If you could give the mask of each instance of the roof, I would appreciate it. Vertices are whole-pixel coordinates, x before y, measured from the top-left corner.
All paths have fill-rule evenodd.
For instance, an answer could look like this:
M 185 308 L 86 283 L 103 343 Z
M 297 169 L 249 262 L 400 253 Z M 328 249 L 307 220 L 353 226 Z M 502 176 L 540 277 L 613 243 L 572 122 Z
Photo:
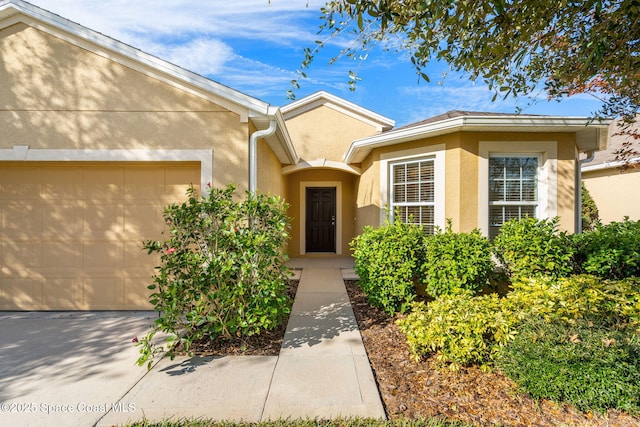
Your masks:
M 357 140 L 352 143 L 344 158 L 346 163 L 361 163 L 373 149 L 408 142 L 462 131 L 491 132 L 570 132 L 575 133 L 578 147 L 581 152 L 604 149 L 607 143 L 609 120 L 601 120 L 595 121 L 590 118 L 581 117 L 545 116 L 463 111 L 455 110 L 409 125 L 373 136 Z
M 623 166 L 623 161 L 618 160 L 617 150 L 621 149 L 625 142 L 632 142 L 631 136 L 620 133 L 620 130 L 618 126 L 619 121 L 615 121 L 610 125 L 609 132 L 609 142 L 605 150 L 603 150 L 596 152 L 592 161 L 585 163 L 582 168 L 583 172 L 617 168 Z M 640 132 L 640 123 L 638 121 L 628 130 L 632 132 Z M 628 159 L 628 163 L 640 163 L 640 157 L 636 156 Z
M 395 125 L 395 121 L 365 108 L 324 91 L 319 91 L 282 107 L 283 117 L 287 120 L 321 106 L 325 106 L 340 112 L 356 119 L 374 126 L 379 133 L 391 129 Z
M 282 163 L 296 163 L 299 159 L 294 149 L 282 118 L 280 109 L 260 100 L 147 53 L 22 0 L 0 0 L 0 30 L 19 23 L 23 23 L 114 61 L 165 83 L 222 106 L 239 115 L 241 121 L 252 121 L 258 130 L 268 126 L 269 120 L 276 120 L 279 124 L 276 134 L 277 141 L 268 138 L 269 145 L 280 149 L 274 150 Z
M 480 117 L 484 116 L 491 117 L 501 116 L 510 117 L 514 114 L 504 113 L 480 112 L 472 111 L 456 110 L 452 110 L 442 114 L 431 117 L 421 121 L 410 124 L 394 129 L 395 130 L 410 128 L 424 125 L 437 122 L 444 120 L 449 119 L 460 117 L 467 117 L 471 116 L 476 117 Z M 540 117 L 537 115 L 518 115 L 521 117 Z

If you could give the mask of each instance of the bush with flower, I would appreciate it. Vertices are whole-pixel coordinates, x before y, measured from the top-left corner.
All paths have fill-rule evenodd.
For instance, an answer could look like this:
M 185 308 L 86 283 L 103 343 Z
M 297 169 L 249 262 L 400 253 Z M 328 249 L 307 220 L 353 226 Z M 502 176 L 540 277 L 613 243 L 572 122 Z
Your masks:
M 148 241 L 143 244 L 149 254 L 159 254 L 160 261 L 153 283 L 148 288 L 153 291 L 149 299 L 159 315 L 147 336 L 135 340 L 140 349 L 138 364 L 151 366 L 156 355 L 166 352 L 173 357 L 176 349 L 188 352 L 195 341 L 214 340 L 218 337 L 247 337 L 277 327 L 290 312 L 285 246 L 289 236 L 289 219 L 286 215 L 286 205 L 279 197 L 250 193 L 241 201 L 236 201 L 234 186 L 229 186 L 225 189 L 214 189 L 209 187 L 209 194 L 201 198 L 192 186 L 187 192 L 188 200 L 181 204 L 173 204 L 164 210 L 164 219 L 170 230 L 165 241 Z M 166 337 L 162 346 L 153 338 L 160 332 Z

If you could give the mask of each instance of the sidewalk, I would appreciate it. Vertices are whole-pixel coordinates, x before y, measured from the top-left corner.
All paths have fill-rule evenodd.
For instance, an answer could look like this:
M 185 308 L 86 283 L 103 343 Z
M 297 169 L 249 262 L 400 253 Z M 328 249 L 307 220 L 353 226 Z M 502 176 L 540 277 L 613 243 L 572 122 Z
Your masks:
M 384 410 L 343 282 L 343 274 L 352 277 L 350 259 L 291 260 L 292 268 L 302 268 L 300 282 L 279 356 L 208 357 L 163 359 L 129 391 L 124 396 L 115 408 L 98 421 L 99 426 L 117 425 L 144 418 L 151 421 L 160 421 L 166 419 L 199 418 L 218 420 L 240 420 L 252 422 L 282 418 L 325 418 L 358 416 L 376 418 L 385 418 Z M 130 413 L 120 408 L 134 408 Z

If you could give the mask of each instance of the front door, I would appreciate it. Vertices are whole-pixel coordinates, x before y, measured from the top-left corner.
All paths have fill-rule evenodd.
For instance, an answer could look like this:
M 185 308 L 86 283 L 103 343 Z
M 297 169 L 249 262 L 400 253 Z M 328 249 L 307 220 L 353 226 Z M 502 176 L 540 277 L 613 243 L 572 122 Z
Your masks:
M 327 188 L 309 187 L 306 190 L 306 233 L 305 237 L 306 245 L 306 252 L 336 252 L 336 187 Z

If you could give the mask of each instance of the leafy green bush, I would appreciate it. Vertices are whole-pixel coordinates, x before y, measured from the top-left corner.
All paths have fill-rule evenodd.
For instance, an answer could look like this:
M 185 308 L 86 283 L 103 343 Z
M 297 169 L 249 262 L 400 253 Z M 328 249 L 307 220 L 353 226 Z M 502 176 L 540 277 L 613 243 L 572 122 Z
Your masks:
M 435 235 L 424 237 L 424 259 L 420 268 L 420 281 L 425 287 L 427 294 L 433 297 L 452 293 L 459 289 L 466 289 L 477 291 L 487 284 L 494 267 L 491 254 L 491 242 L 477 230 L 467 233 L 452 233 L 450 221 L 445 232 L 438 231 Z
M 501 228 L 500 234 L 494 239 L 494 249 L 497 257 L 505 266 L 513 281 L 523 280 L 528 278 L 543 277 L 550 277 L 555 278 L 568 276 L 573 270 L 572 260 L 574 252 L 573 246 L 564 232 L 560 233 L 558 229 L 558 217 L 551 220 L 546 219 L 540 220 L 530 217 L 519 220 L 512 220 L 505 223 Z
M 585 321 L 629 334 L 640 334 L 640 295 L 637 291 L 640 280 L 604 281 L 593 276 L 576 276 L 557 280 L 537 279 L 515 283 L 513 291 L 502 299 L 495 294 L 476 296 L 469 290 L 461 290 L 455 294 L 441 296 L 427 304 L 420 302 L 412 304 L 410 314 L 398 321 L 399 328 L 405 333 L 412 355 L 418 359 L 435 353 L 438 361 L 448 364 L 453 371 L 467 364 L 491 365 L 493 359 L 516 334 L 520 325 L 535 319 L 549 323 L 561 323 L 570 326 Z
M 284 205 L 280 198 L 248 193 L 243 202 L 234 201 L 234 188 L 230 186 L 223 190 L 211 189 L 207 197 L 199 198 L 194 187 L 188 190 L 188 200 L 180 205 L 171 205 L 164 210 L 164 219 L 171 229 L 166 241 L 146 241 L 143 247 L 151 254 L 159 254 L 161 263 L 149 289 L 153 290 L 150 300 L 159 316 L 148 335 L 138 341 L 141 355 L 137 363 L 151 365 L 155 354 L 163 350 L 152 341 L 158 331 L 166 333 L 167 349 L 170 355 L 179 343 L 186 352 L 195 340 L 236 336 L 240 337 L 254 335 L 278 326 L 290 311 L 285 250 L 285 245 L 289 237 L 289 224 Z
M 536 399 L 547 398 L 560 402 L 567 402 L 584 411 L 604 412 L 612 407 L 634 414 L 640 413 L 640 335 L 609 329 L 585 320 L 570 326 L 562 322 L 549 323 L 533 317 L 522 326 L 514 340 L 507 344 L 496 358 L 496 365 L 518 384 L 525 391 Z
M 351 243 L 355 265 L 355 269 L 360 278 L 359 283 L 370 302 L 391 315 L 397 312 L 405 313 L 416 294 L 416 285 L 422 252 L 423 229 L 418 225 L 405 223 L 398 221 L 391 223 L 387 220 L 383 226 L 376 228 L 365 226 L 362 234 L 356 237 Z
M 599 211 L 595 202 L 587 188 L 583 182 L 581 183 L 582 199 L 581 213 L 582 229 L 583 232 L 590 231 L 594 230 L 596 226 L 600 224 Z
M 615 222 L 605 225 L 597 225 L 593 231 L 573 236 L 576 247 L 576 262 L 580 271 L 586 273 L 609 279 L 620 279 L 628 277 L 640 277 L 640 221 L 631 221 L 627 217 L 621 222 Z
M 456 293 L 442 296 L 429 303 L 417 302 L 412 305 L 410 314 L 396 323 L 406 335 L 413 357 L 417 359 L 435 353 L 438 361 L 449 366 L 453 371 L 464 365 L 473 364 L 488 365 L 491 360 L 508 341 L 513 338 L 514 332 L 513 326 L 517 320 L 513 313 L 504 309 L 503 301 L 495 294 L 475 297 L 470 290 L 461 290 Z
M 618 281 L 607 281 L 594 276 L 582 275 L 555 280 L 547 279 L 532 279 L 513 284 L 513 291 L 507 295 L 505 303 L 519 318 L 540 318 L 548 322 L 556 322 L 575 323 L 576 320 L 583 319 L 593 320 L 608 327 L 623 328 L 640 328 L 640 279 L 629 279 Z

